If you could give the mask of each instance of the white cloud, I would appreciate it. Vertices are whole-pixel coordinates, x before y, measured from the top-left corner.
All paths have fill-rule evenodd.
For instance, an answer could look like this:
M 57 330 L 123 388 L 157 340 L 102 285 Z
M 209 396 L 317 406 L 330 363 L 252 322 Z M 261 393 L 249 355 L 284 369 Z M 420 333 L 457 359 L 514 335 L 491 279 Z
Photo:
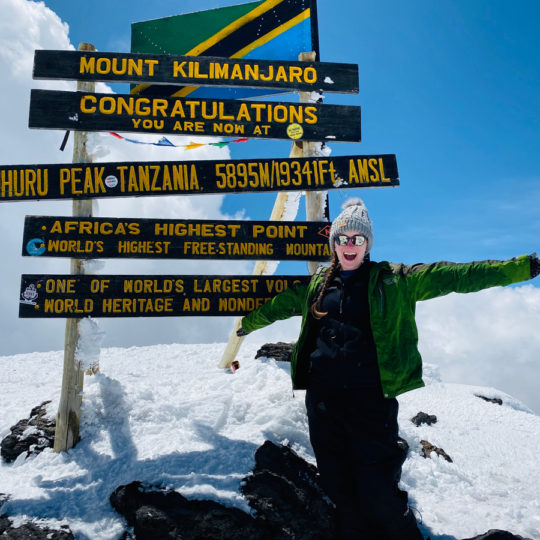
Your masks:
M 489 385 L 500 389 L 520 399 L 536 411 L 540 413 L 540 396 L 538 384 L 540 380 L 540 332 L 534 330 L 540 328 L 540 289 L 529 284 L 512 288 L 494 288 L 471 294 L 453 294 L 417 304 L 417 314 L 421 352 L 425 362 L 439 364 L 443 380 L 468 384 Z
M 33 50 L 38 49 L 74 49 L 69 41 L 67 24 L 62 22 L 58 16 L 40 2 L 35 2 L 16 0 L 2 0 L 2 17 L 0 21 L 0 38 L 2 45 L 0 52 L 0 60 L 5 74 L 9 74 L 11 80 L 15 79 L 23 83 L 28 79 L 28 74 L 32 72 L 33 58 Z

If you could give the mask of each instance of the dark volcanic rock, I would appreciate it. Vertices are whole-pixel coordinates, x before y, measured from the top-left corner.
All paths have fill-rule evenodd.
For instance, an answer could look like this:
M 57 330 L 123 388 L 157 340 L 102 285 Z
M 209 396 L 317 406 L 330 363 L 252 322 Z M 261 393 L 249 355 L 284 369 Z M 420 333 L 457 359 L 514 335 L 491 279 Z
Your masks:
M 498 398 L 491 398 L 481 395 L 475 394 L 475 396 L 480 398 L 487 402 L 494 403 L 500 405 L 504 404 L 503 403 L 502 399 Z
M 134 529 L 135 536 L 138 540 L 163 538 L 188 540 L 203 539 L 224 539 L 254 540 L 266 538 L 251 516 L 235 508 L 226 507 L 214 501 L 190 501 L 177 492 L 144 485 L 139 482 L 134 482 L 128 485 L 117 488 L 110 497 L 111 504 L 117 511 L 125 516 L 127 521 Z
M 269 358 L 273 358 L 278 361 L 290 362 L 290 359 L 294 345 L 294 343 L 289 343 L 280 342 L 272 344 L 273 343 L 264 344 L 257 352 L 255 358 L 265 357 Z
M 11 521 L 4 516 L 0 516 L 0 535 L 3 539 L 10 540 L 74 540 L 74 536 L 68 527 L 63 527 L 60 529 L 52 529 L 45 527 L 41 527 L 34 523 L 29 522 L 17 527 L 13 527 Z
M 412 424 L 413 423 L 418 427 L 422 424 L 432 425 L 433 424 L 437 422 L 437 417 L 434 415 L 430 415 L 421 411 L 416 414 L 411 420 Z
M 11 434 L 7 436 L 1 441 L 0 452 L 3 459 L 7 462 L 12 462 L 16 460 L 18 456 L 25 452 L 27 456 L 37 454 L 46 448 L 53 447 L 55 430 L 55 421 L 45 417 L 47 416 L 46 405 L 51 402 L 47 401 L 36 407 L 33 408 L 28 419 L 19 420 L 15 425 L 11 427 Z
M 532 540 L 521 536 L 512 534 L 512 533 L 502 530 L 498 530 L 492 529 L 481 535 L 471 538 L 462 540 Z
M 144 505 L 156 506 L 162 508 L 171 508 L 184 505 L 189 501 L 179 493 L 174 491 L 166 491 L 161 488 L 143 485 L 141 482 L 134 482 L 117 488 L 110 497 L 110 501 L 114 509 L 124 516 L 130 525 L 134 524 L 137 510 Z
M 317 469 L 298 456 L 293 450 L 284 446 L 279 446 L 267 441 L 255 453 L 256 464 L 253 474 L 243 480 L 241 490 L 252 508 L 256 511 L 258 519 L 266 522 L 272 531 L 274 538 L 303 539 L 334 539 L 333 508 L 319 486 Z
M 449 462 L 454 462 L 450 457 L 443 449 L 439 448 L 425 440 L 421 440 L 422 448 L 422 455 L 426 458 L 433 452 L 442 457 Z
M 117 488 L 110 498 L 111 503 L 118 512 L 124 515 L 129 525 L 133 527 L 133 533 L 136 540 L 154 540 L 162 538 L 172 540 L 332 540 L 336 538 L 334 530 L 333 508 L 319 486 L 317 470 L 288 447 L 266 441 L 256 452 L 254 472 L 242 480 L 241 490 L 256 514 L 256 519 L 238 509 L 226 507 L 213 501 L 190 501 L 179 493 L 136 482 Z M 490 530 L 485 534 L 465 540 L 531 540 L 500 530 Z M 451 462 L 446 452 L 422 440 L 424 455 L 435 452 Z M 403 438 L 398 442 L 405 452 L 409 447 Z M 132 538 L 132 533 L 126 532 L 122 538 Z
M 163 538 L 177 539 L 234 540 L 329 540 L 334 539 L 332 505 L 325 497 L 318 484 L 317 468 L 305 461 L 289 448 L 266 441 L 255 453 L 256 465 L 252 474 L 242 480 L 241 490 L 256 513 L 256 519 L 239 509 L 227 507 L 213 501 L 188 500 L 178 492 L 170 491 L 136 482 L 117 488 L 110 498 L 112 506 L 125 517 L 128 523 L 133 528 L 136 540 Z
M 318 485 L 318 473 L 315 466 L 307 462 L 296 454 L 289 446 L 277 445 L 267 440 L 263 445 L 258 448 L 255 454 L 255 466 L 252 472 L 256 473 L 268 470 L 274 473 L 285 477 L 294 483 L 303 483 L 308 482 L 310 486 L 314 485 Z
M 10 527 L 11 525 L 11 523 L 9 519 L 4 516 L 0 516 L 0 535 L 2 535 L 4 531 Z

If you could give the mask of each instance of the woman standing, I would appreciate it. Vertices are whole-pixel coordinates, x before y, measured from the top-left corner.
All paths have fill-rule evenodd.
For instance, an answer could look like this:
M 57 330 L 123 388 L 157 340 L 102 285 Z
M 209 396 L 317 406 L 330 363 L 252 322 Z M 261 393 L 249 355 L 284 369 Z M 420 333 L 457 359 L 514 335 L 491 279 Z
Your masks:
M 371 262 L 368 256 L 373 244 L 372 225 L 362 199 L 350 199 L 332 224 L 329 239 L 332 255 L 331 267 L 317 271 L 309 284 L 288 289 L 243 318 L 238 334 L 245 335 L 280 319 L 302 314 L 300 336 L 293 350 L 291 361 L 293 389 L 306 389 L 306 403 L 310 435 L 323 487 L 336 506 L 339 538 L 356 539 L 421 540 L 422 536 L 407 502 L 407 493 L 397 488 L 406 452 L 398 445 L 398 394 L 423 386 L 421 357 L 417 347 L 418 337 L 414 315 L 416 302 L 455 292 L 471 292 L 530 279 L 540 273 L 540 261 L 534 256 L 523 256 L 507 261 L 488 261 L 459 264 L 445 262 L 410 265 Z

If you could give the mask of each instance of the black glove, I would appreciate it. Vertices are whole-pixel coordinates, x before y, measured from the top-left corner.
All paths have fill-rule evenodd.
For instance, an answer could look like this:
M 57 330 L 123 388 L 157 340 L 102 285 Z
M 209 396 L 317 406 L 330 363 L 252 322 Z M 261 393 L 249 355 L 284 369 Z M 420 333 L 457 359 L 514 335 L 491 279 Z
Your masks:
M 243 337 L 249 334 L 241 327 L 237 329 L 236 334 L 239 337 Z
M 539 275 L 540 273 L 540 259 L 534 256 L 531 256 L 530 261 L 530 266 L 531 278 L 533 278 Z

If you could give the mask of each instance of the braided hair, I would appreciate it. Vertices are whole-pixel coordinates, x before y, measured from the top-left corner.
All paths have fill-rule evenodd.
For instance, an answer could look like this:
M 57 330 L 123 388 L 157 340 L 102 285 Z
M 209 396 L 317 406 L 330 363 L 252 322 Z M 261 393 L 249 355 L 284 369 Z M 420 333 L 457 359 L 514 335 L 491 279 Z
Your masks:
M 327 287 L 335 275 L 339 266 L 339 260 L 334 250 L 332 253 L 331 264 L 327 271 L 326 270 L 326 275 L 316 299 L 311 306 L 310 311 L 314 318 L 320 319 L 328 313 L 319 311 L 319 305 L 325 293 Z M 370 261 L 370 254 L 366 253 L 363 260 L 362 264 L 369 263 Z
M 311 307 L 311 313 L 315 319 L 320 319 L 326 315 L 328 313 L 319 311 L 319 304 L 323 297 L 327 286 L 330 282 L 334 276 L 338 267 L 338 258 L 334 250 L 332 254 L 331 264 L 326 273 L 324 281 L 320 289 L 320 291 Z

